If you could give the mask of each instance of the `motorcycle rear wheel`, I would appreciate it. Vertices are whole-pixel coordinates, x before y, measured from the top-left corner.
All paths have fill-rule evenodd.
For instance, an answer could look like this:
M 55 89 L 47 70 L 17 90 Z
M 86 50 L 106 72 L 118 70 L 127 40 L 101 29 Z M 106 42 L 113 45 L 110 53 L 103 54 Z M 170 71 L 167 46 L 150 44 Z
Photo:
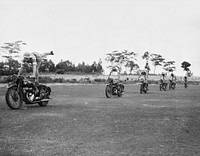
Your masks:
M 6 93 L 5 96 L 6 102 L 9 108 L 14 109 L 19 109 L 22 105 L 23 101 L 22 97 L 21 92 L 18 92 L 17 90 L 17 86 L 12 86 L 14 87 L 9 88 Z

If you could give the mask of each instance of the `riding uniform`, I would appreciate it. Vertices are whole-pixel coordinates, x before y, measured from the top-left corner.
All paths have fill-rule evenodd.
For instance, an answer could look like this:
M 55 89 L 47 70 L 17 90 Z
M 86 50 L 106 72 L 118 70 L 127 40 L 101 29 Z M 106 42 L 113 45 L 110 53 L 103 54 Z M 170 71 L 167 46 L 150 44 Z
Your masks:
M 144 82 L 145 80 L 147 83 L 148 78 L 148 71 L 146 70 L 142 70 L 144 71 L 141 71 L 139 76 L 138 79 L 139 80 L 142 75 L 144 78 Z
M 170 81 L 173 83 L 176 83 L 177 78 L 176 77 L 173 73 L 172 73 L 170 77 Z
M 166 82 L 166 78 L 167 74 L 163 72 L 161 74 L 160 80 L 161 78 L 161 81 Z

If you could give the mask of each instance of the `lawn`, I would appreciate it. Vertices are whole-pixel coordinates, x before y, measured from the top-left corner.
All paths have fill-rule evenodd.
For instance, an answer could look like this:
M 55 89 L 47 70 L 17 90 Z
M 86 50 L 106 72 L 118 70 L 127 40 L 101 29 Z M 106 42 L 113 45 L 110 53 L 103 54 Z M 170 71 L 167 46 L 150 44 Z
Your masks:
M 7 107 L 4 97 L 6 88 L 0 86 L 0 155 L 4 156 L 8 155 L 13 156 L 72 156 L 76 155 L 83 156 L 173 156 L 185 156 L 200 155 L 200 85 L 189 86 L 186 90 L 182 85 L 178 85 L 176 90 L 160 92 L 157 85 L 150 85 L 150 90 L 148 94 L 139 94 L 139 85 L 125 84 L 125 94 L 120 98 L 114 97 L 109 99 L 104 95 L 105 85 L 101 84 L 97 85 L 93 84 L 82 85 L 70 84 L 63 84 L 59 85 L 51 84 L 53 101 L 52 99 L 47 107 L 40 107 L 36 105 L 29 106 L 25 105 L 19 110 L 12 110 Z

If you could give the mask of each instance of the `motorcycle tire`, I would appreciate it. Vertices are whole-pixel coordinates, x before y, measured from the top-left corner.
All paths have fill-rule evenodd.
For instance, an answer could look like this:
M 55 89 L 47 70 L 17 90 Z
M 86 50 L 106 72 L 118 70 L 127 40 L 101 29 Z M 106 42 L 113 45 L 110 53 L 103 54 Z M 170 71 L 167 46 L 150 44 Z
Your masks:
M 18 92 L 17 90 L 17 86 L 14 86 L 10 88 L 9 87 L 5 95 L 6 102 L 9 108 L 14 109 L 19 109 L 22 105 L 23 101 L 23 97 L 21 91 Z
M 186 89 L 188 87 L 187 83 L 185 83 L 184 86 Z
M 142 83 L 140 86 L 140 94 L 144 93 L 143 92 L 143 87 L 144 87 Z
M 112 96 L 112 86 L 110 85 L 106 85 L 105 93 L 107 98 L 111 98 Z
M 159 87 L 160 91 L 164 90 L 163 89 L 162 84 L 160 84 Z

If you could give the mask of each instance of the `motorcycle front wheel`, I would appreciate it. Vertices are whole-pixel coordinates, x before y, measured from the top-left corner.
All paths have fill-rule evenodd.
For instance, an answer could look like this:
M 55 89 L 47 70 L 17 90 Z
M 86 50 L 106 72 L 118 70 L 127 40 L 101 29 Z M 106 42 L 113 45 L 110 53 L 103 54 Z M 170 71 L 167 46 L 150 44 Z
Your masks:
M 112 86 L 110 85 L 106 85 L 105 93 L 107 98 L 111 98 L 112 94 Z
M 140 86 L 140 94 L 144 93 L 143 92 L 143 88 L 144 90 L 143 86 L 144 87 L 142 83 Z
M 19 109 L 22 105 L 23 101 L 22 96 L 20 90 L 18 93 L 17 88 L 17 86 L 12 86 L 14 87 L 8 88 L 8 89 L 5 96 L 6 102 L 9 108 L 14 109 Z

